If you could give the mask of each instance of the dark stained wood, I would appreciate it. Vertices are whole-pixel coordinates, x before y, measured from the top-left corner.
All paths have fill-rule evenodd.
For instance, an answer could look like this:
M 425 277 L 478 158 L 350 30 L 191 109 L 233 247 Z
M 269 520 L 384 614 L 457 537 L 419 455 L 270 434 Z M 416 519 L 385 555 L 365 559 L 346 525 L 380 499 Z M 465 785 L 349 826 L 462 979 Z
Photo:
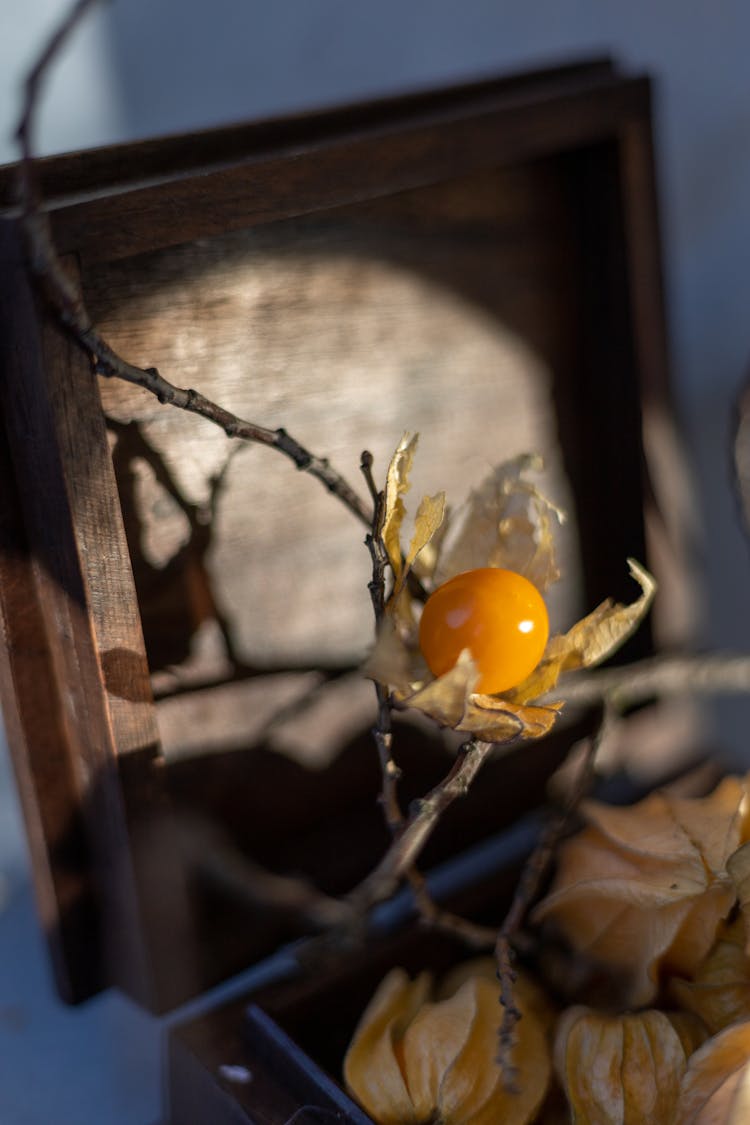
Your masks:
M 127 803 L 152 790 L 158 739 L 140 625 L 104 423 L 91 364 L 49 317 L 40 322 L 23 263 L 19 234 L 12 223 L 2 226 L 2 277 L 5 285 L 2 384 L 3 426 L 17 504 L 22 505 L 23 530 L 16 510 L 11 542 L 4 548 L 2 565 L 9 577 L 3 610 L 8 647 L 3 651 L 5 703 L 11 716 L 11 741 L 28 781 L 27 755 L 36 787 L 23 786 L 34 834 L 45 839 L 53 871 L 41 867 L 42 895 L 51 936 L 88 952 L 83 981 L 63 980 L 63 992 L 73 999 L 113 982 L 145 999 L 155 987 L 150 951 L 145 948 L 149 911 L 143 912 L 134 860 L 134 840 L 128 829 Z M 68 880 L 67 855 L 82 887 L 65 895 L 58 915 L 49 896 L 50 881 Z M 121 787 L 117 758 L 128 763 L 129 793 Z
M 36 162 L 42 193 L 52 208 L 77 196 L 122 189 L 149 180 L 167 180 L 218 165 L 227 165 L 280 148 L 292 149 L 339 133 L 391 128 L 411 117 L 442 116 L 447 110 L 454 114 L 462 105 L 475 106 L 478 100 L 509 96 L 528 99 L 557 96 L 566 85 L 579 89 L 586 84 L 598 87 L 617 76 L 611 58 L 604 56 L 439 88 L 375 99 L 371 101 L 314 110 L 228 126 L 43 158 Z M 13 165 L 0 166 L 0 210 L 11 209 L 16 201 Z
M 339 129 L 335 117 L 330 132 L 299 141 L 278 153 L 276 149 L 255 153 L 227 168 L 201 170 L 196 174 L 60 207 L 53 212 L 53 230 L 61 250 L 78 252 L 83 262 L 125 257 L 159 247 L 421 186 L 446 178 L 459 168 L 470 171 L 541 156 L 574 146 L 594 143 L 610 134 L 612 119 L 626 120 L 641 117 L 648 100 L 647 79 L 614 79 L 603 82 L 585 82 L 582 89 L 542 92 L 525 100 L 506 89 L 499 94 L 411 120 L 408 115 L 360 130 Z

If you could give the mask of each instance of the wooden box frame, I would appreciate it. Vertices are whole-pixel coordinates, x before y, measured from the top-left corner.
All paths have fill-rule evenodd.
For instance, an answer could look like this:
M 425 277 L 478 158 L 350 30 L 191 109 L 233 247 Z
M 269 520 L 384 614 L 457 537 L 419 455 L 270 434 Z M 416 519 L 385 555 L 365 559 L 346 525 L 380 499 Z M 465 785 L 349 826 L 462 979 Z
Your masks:
M 361 106 L 40 161 L 40 172 L 57 246 L 84 275 L 89 264 L 421 187 L 465 172 L 552 158 L 567 169 L 580 246 L 583 359 L 577 386 L 561 405 L 582 449 L 574 486 L 584 515 L 581 528 L 586 596 L 593 603 L 608 594 L 628 552 L 647 558 L 644 512 L 653 502 L 641 440 L 640 411 L 667 403 L 667 361 L 648 78 L 624 76 L 606 59 Z M 89 363 L 29 285 L 18 223 L 12 216 L 12 169 L 0 170 L 0 202 L 7 214 L 0 227 L 0 413 L 0 615 L 4 643 L 0 657 L 0 696 L 31 844 L 37 892 L 61 993 L 75 1001 L 113 983 L 162 1011 L 185 998 L 184 983 L 170 977 L 169 896 L 180 894 L 179 860 L 161 838 L 156 862 L 150 826 L 165 815 L 166 802 L 138 608 L 96 385 Z M 285 1120 L 316 1091 L 349 1120 L 361 1120 L 268 1016 L 314 1002 L 322 983 L 264 995 L 265 1010 L 241 1018 L 244 1002 L 214 1016 L 222 1035 L 250 1017 L 256 1042 L 254 1064 L 269 1075 L 263 1120 Z M 191 1098 L 203 1099 L 210 1120 L 252 1121 L 259 1083 L 239 1094 L 217 1076 L 213 1015 L 171 1039 L 174 1125 L 189 1120 Z M 553 751 L 543 772 L 532 777 L 509 760 L 502 770 L 535 798 L 556 757 Z M 355 957 L 342 973 L 350 979 L 360 965 Z

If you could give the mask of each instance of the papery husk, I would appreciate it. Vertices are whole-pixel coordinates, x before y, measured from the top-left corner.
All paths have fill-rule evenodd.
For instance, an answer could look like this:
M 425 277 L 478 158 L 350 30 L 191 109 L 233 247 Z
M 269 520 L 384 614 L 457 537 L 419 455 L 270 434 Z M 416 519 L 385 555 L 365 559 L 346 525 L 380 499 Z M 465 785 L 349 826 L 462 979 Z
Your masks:
M 664 1012 L 652 1010 L 632 1014 L 608 1015 L 580 1006 L 566 1010 L 558 1024 L 554 1050 L 555 1070 L 567 1096 L 573 1125 L 675 1125 L 679 1120 L 676 1113 L 681 1081 L 685 1072 L 688 1055 L 704 1035 L 699 1021 L 681 1016 L 677 1028 Z
M 404 973 L 396 969 L 385 978 L 362 1018 L 344 1062 L 346 1085 L 375 1121 L 387 1125 L 398 1120 L 404 1123 L 435 1121 L 445 1125 L 493 1125 L 500 1120 L 508 1125 L 525 1125 L 533 1120 L 547 1090 L 552 1066 L 544 1029 L 537 1013 L 542 1002 L 537 990 L 519 977 L 515 998 L 523 1015 L 519 1023 L 513 1062 L 517 1069 L 517 1092 L 508 1092 L 496 1060 L 500 1011 L 498 982 L 482 969 L 456 975 L 447 991 L 445 985 L 434 1001 L 423 998 L 416 1012 L 413 1006 L 414 993 L 407 994 Z M 400 1070 L 401 1086 L 394 1078 L 394 1066 Z M 380 1082 L 384 1083 L 381 1105 Z
M 403 497 L 411 486 L 409 478 L 418 442 L 418 435 L 405 432 L 392 458 L 387 473 L 384 494 L 384 514 L 382 532 L 382 538 L 397 582 L 400 578 L 402 573 L 401 529 L 406 513 Z
M 565 517 L 523 474 L 543 467 L 540 457 L 525 454 L 494 468 L 457 515 L 446 522 L 444 493 L 424 498 L 418 508 L 411 543 L 404 550 L 401 540 L 406 510 L 405 504 L 418 436 L 405 433 L 388 467 L 385 491 L 383 539 L 396 580 L 372 652 L 363 669 L 365 675 L 389 687 L 395 704 L 419 710 L 440 724 L 496 744 L 510 744 L 520 738 L 538 738 L 548 733 L 558 718 L 563 702 L 539 698 L 553 691 L 561 674 L 597 664 L 612 655 L 637 627 L 648 610 L 655 591 L 654 579 L 637 563 L 628 559 L 631 574 L 641 587 L 641 596 L 629 606 L 607 600 L 565 634 L 552 637 L 539 665 L 526 680 L 509 691 L 491 696 L 474 692 L 478 676 L 468 651 L 446 675 L 433 678 L 419 650 L 418 627 L 419 610 L 406 581 L 410 570 L 420 560 L 419 574 L 431 590 L 459 573 L 481 567 L 503 567 L 521 574 L 543 592 L 559 577 L 554 546 L 553 525 Z
M 401 1041 L 406 1029 L 426 999 L 432 983 L 430 974 L 422 973 L 413 981 L 403 969 L 396 968 L 385 977 L 358 1024 L 344 1061 L 344 1078 L 347 1085 L 370 1116 L 383 1125 L 409 1125 L 417 1120 L 395 1048 Z
M 384 493 L 384 512 L 382 537 L 395 578 L 394 598 L 398 598 L 409 572 L 420 553 L 431 541 L 442 524 L 445 516 L 445 494 L 442 492 L 422 498 L 417 510 L 412 538 L 408 549 L 402 558 L 401 533 L 406 510 L 403 498 L 412 486 L 409 479 L 418 442 L 418 435 L 405 432 L 389 465 Z
M 746 1125 L 750 1120 L 750 1021 L 742 1021 L 731 1025 L 711 1038 L 691 1056 L 681 1085 L 675 1120 L 681 1125 Z
M 745 797 L 745 783 L 730 777 L 704 799 L 686 799 L 659 792 L 628 808 L 616 808 L 588 801 L 581 806 L 589 825 L 559 848 L 557 873 L 549 895 L 534 909 L 534 921 L 551 921 L 576 951 L 622 975 L 625 1001 L 628 1005 L 641 1006 L 653 1001 L 662 975 L 667 972 L 689 977 L 709 953 L 721 924 L 735 904 L 735 890 L 725 869 L 741 835 Z
M 560 576 L 554 546 L 553 523 L 564 523 L 564 513 L 547 499 L 535 485 L 524 479 L 523 474 L 529 471 L 542 471 L 543 461 L 537 454 L 524 454 L 495 467 L 452 518 L 433 575 L 433 585 L 439 585 L 456 575 L 475 568 L 488 566 L 510 569 L 522 574 L 543 593 Z
M 680 1007 L 699 1016 L 713 1035 L 735 1021 L 750 1019 L 750 960 L 745 951 L 744 921 L 741 917 L 720 930 L 718 938 L 708 955 L 689 979 L 675 977 L 669 981 L 670 995 Z

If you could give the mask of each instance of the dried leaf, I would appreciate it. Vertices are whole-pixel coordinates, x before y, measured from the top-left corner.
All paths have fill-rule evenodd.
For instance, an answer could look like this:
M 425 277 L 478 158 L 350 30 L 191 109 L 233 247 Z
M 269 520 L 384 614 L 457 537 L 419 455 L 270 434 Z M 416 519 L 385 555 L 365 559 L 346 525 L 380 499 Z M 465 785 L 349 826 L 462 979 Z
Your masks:
M 405 433 L 402 438 L 390 462 L 387 474 L 385 490 L 385 510 L 382 536 L 394 574 L 398 582 L 402 572 L 402 557 L 400 541 L 400 533 L 406 511 L 402 496 L 410 489 L 409 476 L 413 463 L 419 436 Z
M 569 1101 L 573 1125 L 642 1125 L 645 1121 L 658 1125 L 670 1125 L 677 1120 L 675 1113 L 681 1081 L 686 1068 L 686 1051 L 682 1039 L 665 1013 L 653 1010 L 632 1014 L 610 1016 L 581 1007 L 568 1009 L 559 1022 L 555 1043 L 555 1066 Z
M 406 575 L 413 565 L 418 555 L 431 540 L 443 521 L 445 513 L 445 493 L 441 492 L 431 497 L 427 496 L 423 498 L 419 505 L 416 515 L 414 533 L 406 557 L 404 570 L 399 578 L 402 585 Z M 393 595 L 397 596 L 398 590 Z
M 733 1024 L 711 1038 L 691 1056 L 681 1086 L 675 1120 L 681 1125 L 745 1125 L 750 1119 L 750 1020 Z
M 563 636 L 554 639 L 550 646 L 549 659 L 560 662 L 560 671 L 568 671 L 583 667 L 592 667 L 611 657 L 635 631 L 648 611 L 656 591 L 656 584 L 652 576 L 635 559 L 627 559 L 631 575 L 641 587 L 642 594 L 635 602 L 625 605 L 607 599 Z
M 517 705 L 499 696 L 475 694 L 466 699 L 463 716 L 455 725 L 456 730 L 468 732 L 483 741 L 506 743 L 517 738 L 534 739 L 542 737 L 552 729 L 562 708 L 563 703 L 552 703 L 545 706 Z

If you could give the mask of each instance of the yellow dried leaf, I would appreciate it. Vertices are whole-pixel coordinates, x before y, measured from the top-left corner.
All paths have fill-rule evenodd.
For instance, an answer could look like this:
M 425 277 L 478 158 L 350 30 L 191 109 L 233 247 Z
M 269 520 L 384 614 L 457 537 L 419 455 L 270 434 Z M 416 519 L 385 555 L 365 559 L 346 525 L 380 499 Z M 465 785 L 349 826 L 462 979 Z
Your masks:
M 400 541 L 400 534 L 406 511 L 402 496 L 410 489 L 409 476 L 413 463 L 419 436 L 405 433 L 402 438 L 391 460 L 387 473 L 385 490 L 384 517 L 382 536 L 394 574 L 398 581 L 402 572 L 402 555 Z
M 681 1086 L 675 1120 L 680 1125 L 745 1125 L 750 1119 L 750 1020 L 731 1025 L 711 1038 L 691 1056 Z
M 735 904 L 735 892 L 725 868 L 739 837 L 742 822 L 736 813 L 744 801 L 744 787 L 730 778 L 705 798 L 688 800 L 657 792 L 629 808 L 615 808 L 587 801 L 582 809 L 590 825 L 560 847 L 557 873 L 549 894 L 535 909 L 534 920 L 552 922 L 576 950 L 617 971 L 627 983 L 627 1001 L 638 1006 L 652 1001 L 661 977 L 668 972 L 690 976 L 709 952 L 721 924 Z
M 545 706 L 518 705 L 501 697 L 473 694 L 465 700 L 464 712 L 460 720 L 454 724 L 456 730 L 470 732 L 475 738 L 500 744 L 519 739 L 541 738 L 552 729 L 562 707 L 562 703 L 551 703 Z
M 523 1125 L 533 1121 L 547 1089 L 552 1067 L 544 1030 L 537 1014 L 542 1004 L 537 989 L 519 977 L 516 1000 L 522 1013 L 513 1061 L 518 1073 L 518 1093 L 508 1092 L 496 1059 L 500 1011 L 498 982 L 481 967 L 470 966 L 444 985 L 434 1000 L 424 998 L 419 1008 L 392 1038 L 394 1055 L 400 1060 L 404 1086 L 409 1098 L 409 1107 L 402 1106 L 403 1123 L 437 1121 L 444 1125 L 492 1125 L 500 1120 L 507 1125 Z M 384 1107 L 381 1111 L 378 1095 L 380 1053 L 371 1055 L 372 1072 L 365 1077 L 362 1072 L 367 1063 L 365 1045 L 382 1043 L 383 1024 L 388 1021 L 393 1008 L 391 975 L 383 983 L 363 1016 L 348 1057 L 356 1046 L 358 1066 L 345 1068 L 346 1083 L 376 1122 L 385 1122 L 384 1112 L 392 1114 L 395 1104 L 392 1073 L 387 1069 Z M 399 976 L 397 990 L 399 996 L 404 984 Z M 366 1101 L 359 1088 L 365 1089 Z
M 566 633 L 550 642 L 547 660 L 557 664 L 560 672 L 595 666 L 612 656 L 635 631 L 647 613 L 656 591 L 656 585 L 652 576 L 635 559 L 627 559 L 630 574 L 641 587 L 641 594 L 635 602 L 626 605 L 607 599 Z
M 623 1015 L 605 1015 L 580 1006 L 569 1010 L 560 1018 L 555 1041 L 555 1066 L 569 1102 L 573 1125 L 643 1125 L 646 1121 L 656 1125 L 677 1125 L 676 1108 L 681 1081 L 686 1069 L 686 1052 L 682 1039 L 665 1013 L 653 1010 Z
M 407 696 L 405 700 L 408 706 L 422 711 L 443 726 L 454 726 L 463 713 L 467 698 L 471 695 L 478 678 L 477 669 L 468 651 L 463 651 L 454 667 L 446 674 L 430 681 L 426 686 Z M 398 701 L 401 693 L 396 693 Z
M 750 962 L 744 949 L 745 937 L 743 919 L 738 917 L 731 925 L 723 927 L 714 946 L 690 979 L 675 977 L 669 983 L 671 996 L 680 1007 L 698 1016 L 712 1034 L 741 1019 L 750 1019 Z
M 422 499 L 417 510 L 413 536 L 406 557 L 404 570 L 407 572 L 413 565 L 418 555 L 432 539 L 443 521 L 445 514 L 445 493 L 441 492 L 432 497 L 427 496 Z M 402 572 L 401 580 L 402 584 L 405 576 Z

